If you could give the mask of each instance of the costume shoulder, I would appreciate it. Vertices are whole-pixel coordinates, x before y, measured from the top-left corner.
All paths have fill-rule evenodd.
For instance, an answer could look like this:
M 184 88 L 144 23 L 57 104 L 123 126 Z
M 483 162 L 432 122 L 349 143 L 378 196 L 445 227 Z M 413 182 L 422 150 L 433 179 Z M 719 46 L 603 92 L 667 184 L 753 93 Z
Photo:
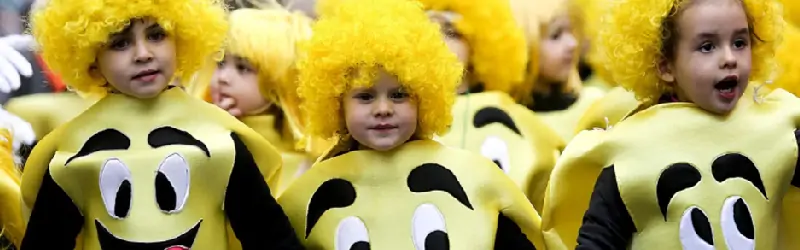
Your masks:
M 42 93 L 13 98 L 3 106 L 6 110 L 18 116 L 31 124 L 37 136 L 41 139 L 58 125 L 65 123 L 89 107 L 92 103 L 91 101 L 84 99 L 74 93 L 63 92 L 61 93 Z
M 597 100 L 601 98 L 605 93 L 601 88 L 590 86 L 585 86 L 580 89 L 577 101 L 564 110 L 551 111 L 538 113 L 542 120 L 553 128 L 564 141 L 569 142 L 575 134 L 575 130 L 579 120 L 590 106 Z
M 449 246 L 454 249 L 544 249 L 539 224 L 541 219 L 522 193 L 494 164 L 483 157 L 469 152 L 444 146 L 429 139 L 409 142 L 390 152 L 380 152 L 368 150 L 354 151 L 319 162 L 294 182 L 279 198 L 298 235 L 308 248 L 331 249 L 350 249 L 355 245 L 377 249 L 408 249 L 434 245 Z
M 610 127 L 622 120 L 625 116 L 638 107 L 639 103 L 635 98 L 633 94 L 620 87 L 615 87 L 606 93 L 606 95 L 592 103 L 588 109 L 584 113 L 578 122 L 575 133 L 579 133 L 582 131 L 597 128 L 605 129 Z
M 578 230 L 582 223 L 583 215 L 588 208 L 590 199 L 596 180 L 603 168 L 607 167 L 609 161 L 608 157 L 613 154 L 614 148 L 607 144 L 608 131 L 598 130 L 588 130 L 580 133 L 569 143 L 560 156 L 551 174 L 545 197 L 542 219 L 544 236 L 548 249 L 575 249 Z
M 449 133 L 437 140 L 448 146 L 464 149 L 484 156 L 492 160 L 521 188 L 534 204 L 537 209 L 541 208 L 545 186 L 558 153 L 563 146 L 563 142 L 556 133 L 532 112 L 523 106 L 515 103 L 513 99 L 504 92 L 484 92 L 459 96 L 453 109 L 454 122 Z

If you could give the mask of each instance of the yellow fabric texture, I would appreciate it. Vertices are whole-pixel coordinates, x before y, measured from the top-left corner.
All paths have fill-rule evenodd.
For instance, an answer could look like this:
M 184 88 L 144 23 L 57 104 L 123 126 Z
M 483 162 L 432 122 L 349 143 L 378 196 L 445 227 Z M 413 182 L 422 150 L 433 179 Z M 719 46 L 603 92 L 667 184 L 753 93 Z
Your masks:
M 285 210 L 301 242 L 309 249 L 351 249 L 346 239 L 358 233 L 363 236 L 358 240 L 367 241 L 372 249 L 413 249 L 417 246 L 425 246 L 423 237 L 431 231 L 422 231 L 428 222 L 416 220 L 421 208 L 434 208 L 439 212 L 437 217 L 443 221 L 435 228 L 448 234 L 450 248 L 455 249 L 493 249 L 498 217 L 501 213 L 518 225 L 538 249 L 544 249 L 539 223 L 539 216 L 517 186 L 491 162 L 476 154 L 444 146 L 432 140 L 417 140 L 405 144 L 391 151 L 383 152 L 368 150 L 353 151 L 318 163 L 291 185 L 278 199 Z M 411 192 L 408 177 L 425 165 L 437 165 L 447 170 L 459 183 L 473 210 L 462 204 L 453 196 L 444 191 L 422 192 Z M 353 204 L 342 207 L 337 207 L 323 212 L 312 228 L 308 228 L 307 215 L 315 213 L 308 210 L 316 193 L 321 193 L 322 186 L 332 181 L 343 181 L 350 182 L 355 191 Z M 351 226 L 341 227 L 354 219 L 362 222 L 362 230 L 356 230 Z M 435 175 L 427 177 L 442 180 L 445 176 Z M 331 195 L 325 199 L 337 199 Z M 322 199 L 318 195 L 314 199 Z
M 1 235 L 6 238 L 19 249 L 25 230 L 25 224 L 22 219 L 21 208 L 22 209 L 20 187 L 20 172 L 14 161 L 13 156 L 12 142 L 13 138 L 8 129 L 4 128 L 0 130 L 0 200 L 0 224 L 2 226 L 2 231 Z
M 513 99 L 505 93 L 494 91 L 459 96 L 453 108 L 453 124 L 449 133 L 435 139 L 447 146 L 464 149 L 488 158 L 498 164 L 501 168 L 522 190 L 533 204 L 537 211 L 542 211 L 545 190 L 550 174 L 560 151 L 563 147 L 564 143 L 551 128 L 525 107 L 515 103 Z M 510 125 L 504 124 L 508 121 Z M 513 130 L 518 130 L 519 134 Z
M 578 126 L 579 121 L 593 103 L 601 98 L 605 95 L 605 91 L 600 88 L 592 86 L 585 86 L 579 89 L 578 98 L 576 102 L 564 110 L 541 112 L 536 113 L 544 122 L 553 128 L 556 132 L 567 144 L 575 134 L 576 127 Z
M 49 170 L 53 179 L 69 196 L 85 218 L 82 239 L 84 243 L 83 249 L 100 249 L 94 221 L 101 221 L 113 234 L 131 241 L 158 241 L 184 233 L 202 218 L 202 224 L 196 237 L 193 249 L 227 249 L 226 237 L 235 237 L 226 233 L 227 222 L 223 207 L 225 192 L 234 163 L 235 151 L 231 133 L 237 134 L 250 152 L 274 195 L 277 191 L 281 166 L 280 156 L 275 148 L 254 131 L 216 107 L 191 96 L 179 88 L 172 88 L 152 99 L 143 100 L 119 94 L 110 94 L 73 120 L 59 127 L 41 140 L 28 159 L 22 179 L 23 200 L 28 212 L 34 204 L 45 172 Z M 155 203 L 154 174 L 165 157 L 178 153 L 190 165 L 191 181 L 188 190 L 188 197 L 182 211 L 170 214 L 162 212 Z M 98 178 L 105 161 L 114 157 L 129 166 L 132 186 L 132 199 L 130 213 L 125 220 L 114 219 L 107 212 L 99 191 Z M 130 150 L 116 150 L 96 152 L 70 162 L 68 168 L 64 166 L 67 159 L 76 154 L 89 137 L 98 132 L 113 128 L 131 138 Z M 153 148 L 147 142 L 148 135 L 153 129 L 168 126 L 185 131 L 209 147 L 210 156 L 193 146 L 176 145 Z
M 288 121 L 284 120 L 284 131 L 280 134 L 275 129 L 275 124 L 276 120 L 274 116 L 270 115 L 260 115 L 258 116 L 249 116 L 241 118 L 240 121 L 260 134 L 280 151 L 283 161 L 283 165 L 281 173 L 281 185 L 278 189 L 278 193 L 285 189 L 303 170 L 305 165 L 310 165 L 315 159 L 314 155 L 309 155 L 303 152 L 296 150 L 294 140 L 287 140 L 283 138 L 292 138 L 288 126 Z
M 723 217 L 723 204 L 728 198 L 741 197 L 748 207 L 755 234 L 754 249 L 783 249 L 779 244 L 779 233 L 796 236 L 796 231 L 781 232 L 779 224 L 798 224 L 798 219 L 779 214 L 781 208 L 797 204 L 783 204 L 787 189 L 798 190 L 789 184 L 794 174 L 798 151 L 794 132 L 800 125 L 800 100 L 783 90 L 776 90 L 757 102 L 750 98 L 742 98 L 737 107 L 727 116 L 714 116 L 690 103 L 659 104 L 638 112 L 608 131 L 586 131 L 578 135 L 564 151 L 552 174 L 542 226 L 549 249 L 574 249 L 583 214 L 587 209 L 596 179 L 603 168 L 614 165 L 621 197 L 637 229 L 631 244 L 631 249 L 687 249 L 682 243 L 689 240 L 680 233 L 692 224 L 682 224 L 681 220 L 694 207 L 700 209 L 707 217 L 712 230 L 714 245 L 707 249 L 728 249 L 726 241 L 742 236 L 723 232 L 723 227 L 736 230 L 737 225 L 727 224 L 735 219 Z M 666 205 L 666 215 L 662 215 L 657 197 L 659 177 L 670 166 L 677 163 L 691 164 L 701 178 L 696 184 L 677 192 Z M 724 155 L 734 153 L 749 159 L 758 173 L 757 182 L 763 183 L 765 195 L 754 185 L 742 178 L 720 179 L 720 169 L 712 170 L 712 166 L 730 168 L 741 166 L 741 161 L 724 163 L 718 161 Z
M 589 130 L 597 128 L 606 129 L 614 125 L 639 106 L 639 102 L 635 98 L 633 94 L 620 87 L 615 87 L 606 92 L 605 95 L 591 104 L 581 117 L 576 126 L 574 134 L 577 134 L 585 130 Z
M 91 106 L 92 101 L 85 99 L 74 93 L 68 92 L 60 93 L 45 93 L 35 94 L 12 98 L 3 106 L 6 110 L 18 116 L 31 124 L 36 134 L 38 140 L 40 140 L 58 126 L 67 122 Z
M 508 92 L 523 81 L 526 64 L 528 59 L 526 53 L 526 43 L 522 33 L 515 22 L 508 0 L 420 0 L 425 6 L 426 10 L 454 12 L 457 16 L 453 23 L 456 30 L 465 40 L 470 50 L 468 63 L 472 68 L 472 73 L 476 79 L 472 83 L 482 83 L 485 90 Z

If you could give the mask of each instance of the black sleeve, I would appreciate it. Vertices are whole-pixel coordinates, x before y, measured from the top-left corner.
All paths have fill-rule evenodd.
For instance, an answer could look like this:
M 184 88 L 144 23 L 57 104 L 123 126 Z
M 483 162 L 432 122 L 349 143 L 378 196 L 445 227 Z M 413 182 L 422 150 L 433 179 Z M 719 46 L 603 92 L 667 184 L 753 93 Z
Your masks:
M 79 210 L 72 201 L 70 197 L 54 182 L 48 169 L 44 175 L 41 186 L 38 193 L 37 199 L 31 212 L 31 216 L 23 239 L 21 245 L 21 249 L 34 250 L 44 250 L 49 249 L 70 250 L 75 248 L 76 240 L 83 226 L 84 219 Z
M 229 220 L 234 233 L 241 243 L 243 250 L 258 249 L 304 249 L 296 236 L 288 218 L 276 200 L 270 193 L 270 189 L 248 149 L 236 135 L 232 134 L 236 149 L 235 161 L 226 192 L 224 204 L 226 214 Z
M 620 196 L 613 165 L 602 170 L 595 185 L 591 198 L 589 207 L 584 216 L 582 225 L 579 231 L 577 249 L 582 250 L 607 250 L 626 249 L 628 246 L 636 229 L 627 209 Z
M 793 177 L 791 182 L 792 186 L 796 187 L 800 187 L 800 173 L 797 172 L 800 168 L 800 157 L 798 157 L 795 168 Z M 797 146 L 798 144 L 798 148 L 800 151 L 800 130 L 795 130 L 794 134 L 796 141 Z

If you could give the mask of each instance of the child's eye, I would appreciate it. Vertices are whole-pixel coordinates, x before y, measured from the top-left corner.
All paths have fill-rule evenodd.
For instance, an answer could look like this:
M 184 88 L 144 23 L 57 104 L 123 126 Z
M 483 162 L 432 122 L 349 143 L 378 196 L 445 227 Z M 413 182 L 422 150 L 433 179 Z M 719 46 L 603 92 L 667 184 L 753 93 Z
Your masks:
M 409 97 L 409 95 L 405 92 L 401 91 L 397 91 L 390 94 L 390 98 L 396 100 L 403 100 Z
M 715 47 L 712 43 L 708 42 L 704 42 L 698 49 L 699 51 L 704 53 L 711 52 Z
M 372 94 L 366 93 L 359 93 L 353 96 L 355 97 L 353 98 L 357 99 L 361 101 L 370 101 L 374 98 Z
M 108 45 L 109 48 L 113 50 L 124 50 L 131 45 L 129 39 L 121 38 L 117 38 L 119 39 L 112 39 Z
M 216 62 L 217 68 L 222 68 L 224 67 L 226 63 L 225 64 L 225 60 L 220 60 L 222 61 L 218 61 L 217 64 Z
M 748 46 L 748 42 L 744 39 L 736 39 L 733 44 L 734 48 L 735 48 L 739 49 L 744 48 Z
M 161 41 L 165 39 L 167 35 L 166 34 L 164 31 L 158 30 L 160 31 L 154 31 L 147 35 L 147 39 L 151 41 Z
M 242 64 L 238 64 L 236 65 L 237 71 L 239 71 L 241 73 L 248 73 L 253 72 L 252 68 L 247 65 Z

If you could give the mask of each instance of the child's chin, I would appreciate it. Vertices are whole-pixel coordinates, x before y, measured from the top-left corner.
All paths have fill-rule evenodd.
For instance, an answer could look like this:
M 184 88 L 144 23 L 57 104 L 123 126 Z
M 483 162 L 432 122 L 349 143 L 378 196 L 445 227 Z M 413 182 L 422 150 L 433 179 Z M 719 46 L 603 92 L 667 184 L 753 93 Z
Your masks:
M 387 138 L 379 138 L 381 139 L 374 140 L 370 142 L 367 146 L 371 148 L 372 150 L 381 151 L 388 151 L 392 150 L 396 148 L 402 144 L 396 140 Z

